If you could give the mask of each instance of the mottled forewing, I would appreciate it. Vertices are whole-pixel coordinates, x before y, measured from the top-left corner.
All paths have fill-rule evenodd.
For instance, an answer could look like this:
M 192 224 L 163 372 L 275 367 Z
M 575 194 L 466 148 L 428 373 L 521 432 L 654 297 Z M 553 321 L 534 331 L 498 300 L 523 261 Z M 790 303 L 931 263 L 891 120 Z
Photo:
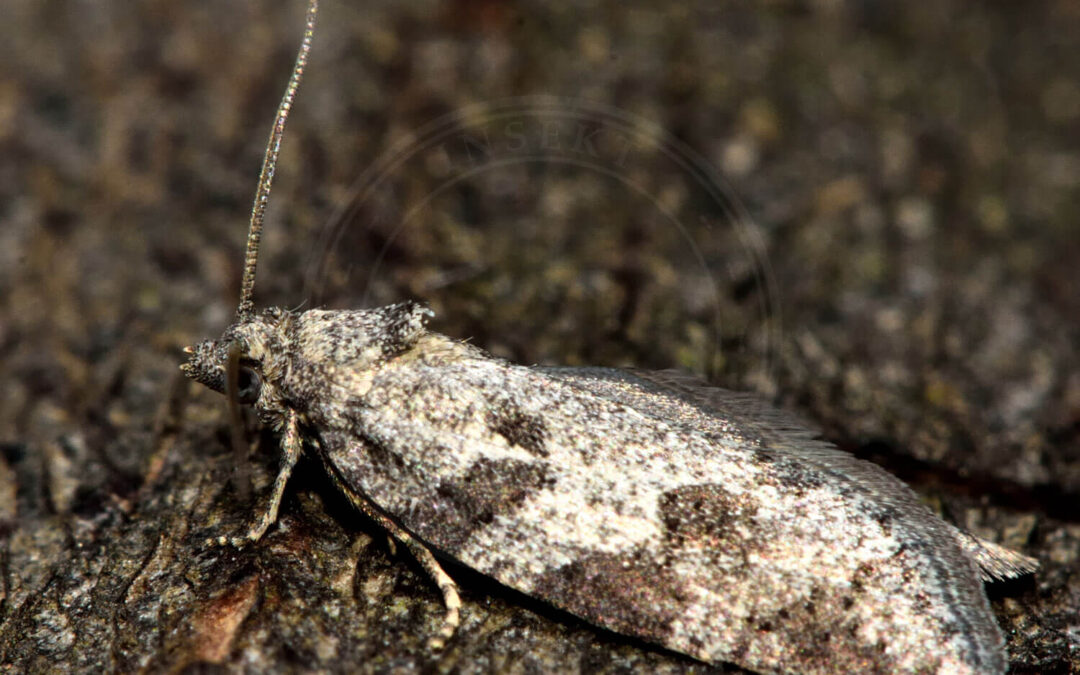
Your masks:
M 347 405 L 348 426 L 323 431 L 323 450 L 341 481 L 437 549 L 506 584 L 618 632 L 639 636 L 707 661 L 731 661 L 757 670 L 797 672 L 888 671 L 953 664 L 959 672 L 1004 670 L 1001 639 L 979 586 L 976 568 L 945 523 L 885 502 L 856 481 L 837 480 L 837 472 L 772 449 L 766 439 L 690 402 L 650 392 L 642 384 L 584 373 L 556 375 L 478 357 L 431 367 L 418 358 L 380 371 L 367 394 Z
M 771 453 L 814 465 L 835 480 L 857 486 L 881 505 L 894 508 L 905 516 L 917 530 L 940 525 L 939 519 L 928 511 L 908 486 L 877 465 L 857 458 L 818 438 L 818 434 L 789 412 L 780 410 L 757 396 L 713 386 L 696 377 L 675 370 L 653 371 L 633 369 L 544 367 L 537 369 L 549 376 L 598 395 L 620 401 L 671 421 L 714 433 L 733 433 Z M 1011 578 L 1034 572 L 1039 561 L 957 529 L 955 533 L 966 554 L 978 563 L 983 581 Z M 954 544 L 951 536 L 943 545 L 947 548 Z

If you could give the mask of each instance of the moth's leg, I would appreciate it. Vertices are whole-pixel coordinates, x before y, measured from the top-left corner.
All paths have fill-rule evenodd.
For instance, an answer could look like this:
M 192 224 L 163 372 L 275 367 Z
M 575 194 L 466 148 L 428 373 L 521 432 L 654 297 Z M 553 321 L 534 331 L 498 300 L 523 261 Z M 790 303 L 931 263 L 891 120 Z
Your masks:
M 414 556 L 436 584 L 443 597 L 446 610 L 442 627 L 437 635 L 433 636 L 429 641 L 429 647 L 434 650 L 442 649 L 445 644 L 454 634 L 460 622 L 460 612 L 461 602 L 456 585 L 449 575 L 444 571 L 430 550 L 422 544 L 403 531 L 399 531 L 394 534 L 410 549 Z
M 351 501 L 363 512 L 387 530 L 392 537 L 406 546 L 425 571 L 433 580 L 442 594 L 446 610 L 442 627 L 438 634 L 429 639 L 429 647 L 434 650 L 441 649 L 453 635 L 460 622 L 460 612 L 461 602 L 456 585 L 450 576 L 444 571 L 431 551 L 394 522 L 376 510 L 365 499 L 352 494 Z
M 298 414 L 290 409 L 287 417 L 284 431 L 281 442 L 281 465 L 273 486 L 269 505 L 260 518 L 243 537 L 234 537 L 230 542 L 237 547 L 241 547 L 250 542 L 258 541 L 277 519 L 279 509 L 285 487 L 302 450 L 302 440 L 300 436 Z

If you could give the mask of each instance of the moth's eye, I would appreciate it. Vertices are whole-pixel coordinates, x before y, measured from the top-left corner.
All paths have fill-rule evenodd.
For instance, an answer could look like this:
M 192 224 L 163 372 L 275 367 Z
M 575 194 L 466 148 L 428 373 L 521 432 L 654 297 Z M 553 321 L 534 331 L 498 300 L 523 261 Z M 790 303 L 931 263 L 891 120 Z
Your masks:
M 240 403 L 249 405 L 254 403 L 258 400 L 261 388 L 261 377 L 255 370 L 246 366 L 240 366 L 238 373 L 238 398 Z

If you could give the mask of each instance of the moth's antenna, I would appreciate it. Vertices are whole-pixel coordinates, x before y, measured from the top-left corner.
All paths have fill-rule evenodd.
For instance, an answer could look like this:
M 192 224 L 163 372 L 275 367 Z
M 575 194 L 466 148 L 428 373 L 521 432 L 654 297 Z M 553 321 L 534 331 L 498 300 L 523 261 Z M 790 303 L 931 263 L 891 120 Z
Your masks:
M 253 205 L 247 241 L 240 299 L 236 317 L 241 320 L 250 318 L 255 313 L 252 298 L 263 219 L 274 175 L 286 121 L 303 75 L 312 43 L 319 0 L 309 0 L 304 36 L 296 58 L 295 64 L 285 92 L 279 106 L 266 150 Z

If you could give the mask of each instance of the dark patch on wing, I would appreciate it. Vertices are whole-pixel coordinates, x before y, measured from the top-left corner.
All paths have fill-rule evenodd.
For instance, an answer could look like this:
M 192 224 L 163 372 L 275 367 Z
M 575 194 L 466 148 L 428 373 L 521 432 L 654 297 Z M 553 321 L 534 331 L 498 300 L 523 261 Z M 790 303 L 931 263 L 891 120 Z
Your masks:
M 874 577 L 880 572 L 868 564 L 857 572 L 850 587 L 813 588 L 808 595 L 792 599 L 789 603 L 769 608 L 769 602 L 753 608 L 732 629 L 730 648 L 724 658 L 752 669 L 772 670 L 782 663 L 789 663 L 793 672 L 850 672 L 884 674 L 898 672 L 900 665 L 886 650 L 888 635 L 879 635 L 877 642 L 869 642 L 861 630 L 863 624 L 857 610 L 869 600 L 867 595 L 882 582 Z M 725 580 L 732 585 L 755 584 L 754 569 L 744 569 L 745 574 Z M 797 660 L 792 660 L 793 654 L 787 651 L 792 644 L 798 644 Z
M 688 485 L 665 493 L 659 497 L 660 516 L 664 524 L 667 539 L 677 548 L 691 545 L 708 549 L 731 548 L 721 545 L 733 538 L 732 525 L 736 520 L 752 517 L 753 507 L 741 504 L 736 497 L 716 485 Z
M 547 572 L 539 578 L 533 592 L 537 596 L 597 624 L 618 632 L 662 642 L 672 633 L 671 622 L 680 617 L 690 603 L 690 599 L 677 575 L 664 565 L 655 561 L 647 551 L 638 550 L 625 554 L 592 554 Z
M 789 461 L 774 463 L 774 469 L 771 474 L 777 485 L 783 488 L 787 494 L 800 495 L 808 491 L 817 490 L 826 486 L 826 480 L 813 465 L 804 466 L 796 465 Z M 842 486 L 830 484 L 829 488 L 835 491 L 840 491 Z
M 549 488 L 556 483 L 546 464 L 513 460 L 499 460 L 481 459 L 472 465 L 465 475 L 456 479 L 445 479 L 439 483 L 435 493 L 451 507 L 443 516 L 444 521 L 431 524 L 427 529 L 438 530 L 438 535 L 431 537 L 440 542 L 441 546 L 452 552 L 458 549 L 471 533 L 491 523 L 497 515 L 511 513 L 535 491 Z
M 880 674 L 897 672 L 900 665 L 886 652 L 887 635 L 880 636 L 877 642 L 869 643 L 860 631 L 861 623 L 851 610 L 866 601 L 864 586 L 873 587 L 876 582 L 859 580 L 847 593 L 829 593 L 820 588 L 814 589 L 808 597 L 794 602 L 776 611 L 749 615 L 739 647 L 744 653 L 753 647 L 755 633 L 780 630 L 789 635 L 798 636 L 800 668 L 823 672 L 854 672 Z
M 488 417 L 488 425 L 492 431 L 502 436 L 512 445 L 519 446 L 535 456 L 542 457 L 547 457 L 549 453 L 545 447 L 548 435 L 547 428 L 542 418 L 525 412 L 512 403 L 506 403 L 499 407 L 491 410 Z
M 777 458 L 774 452 L 766 449 L 755 448 L 751 448 L 750 451 L 752 459 L 757 465 L 770 465 L 776 462 Z
M 362 437 L 363 444 L 373 463 L 384 468 L 386 470 L 394 470 L 401 472 L 406 470 L 406 465 L 402 457 L 390 447 L 369 437 Z
M 876 521 L 881 526 L 883 533 L 887 536 L 893 536 L 893 525 L 897 520 L 900 515 L 895 508 L 888 506 L 880 506 L 872 509 L 869 513 L 870 517 Z

